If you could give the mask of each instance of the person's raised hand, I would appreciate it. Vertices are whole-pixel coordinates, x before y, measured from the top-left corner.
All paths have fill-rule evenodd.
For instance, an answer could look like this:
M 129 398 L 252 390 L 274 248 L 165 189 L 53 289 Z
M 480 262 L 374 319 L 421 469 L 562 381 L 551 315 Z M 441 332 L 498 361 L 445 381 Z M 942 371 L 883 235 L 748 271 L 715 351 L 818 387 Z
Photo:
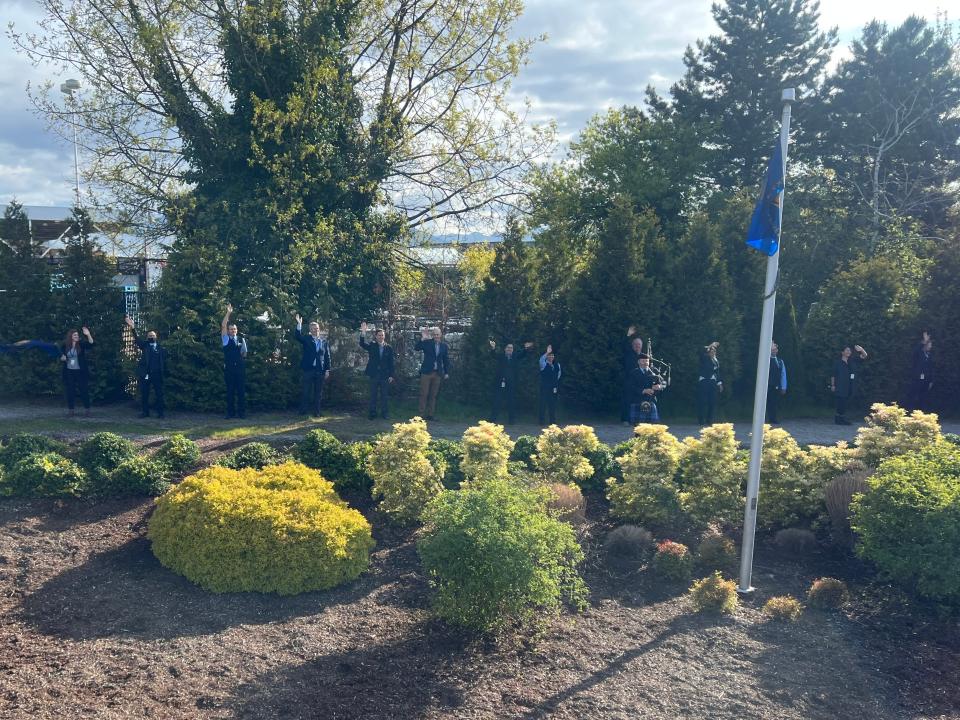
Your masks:
M 128 315 L 126 316 L 125 317 L 125 322 L 126 324 L 129 328 L 133 329 L 135 325 L 133 319 Z
M 548 344 L 546 348 L 546 354 L 550 354 L 553 352 L 552 345 L 553 344 Z
M 302 317 L 299 313 L 295 313 L 295 320 L 297 325 L 302 325 L 303 318 Z
M 636 331 L 636 326 L 632 325 L 630 325 L 627 330 L 627 336 L 635 335 Z
M 228 303 L 227 302 L 226 309 L 227 314 L 232 314 L 233 312 L 233 308 L 232 304 Z
M 496 348 L 496 344 L 494 340 L 492 339 L 488 340 L 491 349 L 495 349 Z
M 360 327 L 360 331 L 363 333 L 367 332 L 368 326 L 366 322 L 367 321 L 362 321 Z
M 90 337 L 90 331 L 88 327 L 84 325 L 81 329 L 83 334 L 87 337 Z
M 423 340 L 427 340 L 430 336 L 430 332 L 428 328 L 421 328 L 421 337 Z
M 522 344 L 525 349 L 529 349 L 533 347 L 534 343 L 532 342 L 526 342 Z

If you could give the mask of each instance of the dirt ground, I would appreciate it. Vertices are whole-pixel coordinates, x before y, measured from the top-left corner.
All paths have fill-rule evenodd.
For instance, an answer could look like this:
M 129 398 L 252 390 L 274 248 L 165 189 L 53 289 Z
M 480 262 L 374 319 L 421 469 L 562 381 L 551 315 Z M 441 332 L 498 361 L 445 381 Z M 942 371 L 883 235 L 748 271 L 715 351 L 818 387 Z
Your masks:
M 144 536 L 151 501 L 119 500 L 96 504 L 81 501 L 7 500 L 0 502 L 0 718 L 344 718 L 871 718 L 960 718 L 960 649 L 956 620 L 937 620 L 934 612 L 884 588 L 854 583 L 857 600 L 845 614 L 808 612 L 794 625 L 767 624 L 758 609 L 769 594 L 800 593 L 818 574 L 858 574 L 855 562 L 816 555 L 794 563 L 760 545 L 755 583 L 761 589 L 732 617 L 693 615 L 681 589 L 662 588 L 638 565 L 612 569 L 597 550 L 605 528 L 595 524 L 584 529 L 591 605 L 584 613 L 564 615 L 543 637 L 494 642 L 473 639 L 429 617 L 429 593 L 410 538 L 381 531 L 370 570 L 347 587 L 288 598 L 253 594 L 210 595 L 158 565 Z

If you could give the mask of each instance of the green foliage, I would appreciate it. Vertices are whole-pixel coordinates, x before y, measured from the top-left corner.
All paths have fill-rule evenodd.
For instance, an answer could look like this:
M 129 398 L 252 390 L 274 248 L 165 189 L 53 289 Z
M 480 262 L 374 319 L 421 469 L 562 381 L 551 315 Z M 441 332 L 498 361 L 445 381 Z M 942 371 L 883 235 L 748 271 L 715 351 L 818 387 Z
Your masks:
M 611 478 L 622 479 L 623 475 L 622 468 L 615 454 L 614 450 L 601 442 L 596 449 L 585 453 L 586 460 L 593 468 L 593 476 L 587 480 L 583 481 L 583 487 L 591 489 L 602 489 L 606 487 L 606 481 Z
M 0 448 L 0 464 L 10 470 L 21 460 L 31 455 L 53 453 L 66 454 L 68 449 L 65 444 L 43 435 L 39 435 L 24 433 L 20 433 L 11 437 L 9 441 Z
M 534 469 L 533 456 L 536 451 L 537 438 L 529 435 L 519 435 L 515 442 L 509 458 L 510 462 L 522 462 L 530 469 Z
M 428 502 L 442 490 L 440 479 L 427 456 L 430 438 L 425 421 L 417 417 L 405 423 L 395 424 L 392 431 L 379 439 L 374 446 L 367 461 L 367 470 L 373 481 L 372 492 L 374 499 L 380 499 L 379 509 L 394 522 L 401 525 L 408 525 L 417 522 Z
M 496 632 L 515 625 L 524 628 L 537 625 L 558 613 L 564 600 L 578 608 L 584 604 L 587 589 L 575 569 L 584 557 L 570 526 L 547 514 L 545 492 L 524 489 L 508 481 L 496 479 L 484 483 L 472 484 L 458 491 L 445 491 L 430 503 L 424 517 L 426 529 L 417 546 L 426 573 L 436 590 L 434 605 L 439 616 L 450 622 L 483 632 Z
M 657 543 L 652 563 L 652 567 L 656 576 L 670 583 L 680 583 L 688 581 L 692 572 L 693 559 L 686 545 L 669 540 L 665 540 Z
M 135 445 L 130 441 L 117 434 L 109 432 L 99 432 L 91 436 L 79 446 L 76 457 L 77 462 L 86 472 L 95 486 L 106 481 L 109 474 L 125 460 L 135 457 L 137 453 Z
M 594 468 L 585 455 L 597 451 L 600 444 L 592 428 L 584 425 L 572 425 L 562 428 L 552 425 L 543 430 L 537 440 L 536 453 L 533 457 L 534 467 L 550 482 L 582 485 L 594 477 Z
M 308 432 L 303 439 L 294 448 L 293 455 L 300 462 L 310 467 L 321 470 L 326 478 L 331 478 L 338 492 L 351 491 L 366 492 L 371 488 L 372 480 L 366 469 L 366 463 L 370 448 L 369 443 L 345 444 L 327 431 L 319 428 Z
M 279 464 L 285 461 L 285 456 L 269 444 L 262 442 L 252 442 L 243 445 L 218 459 L 216 465 L 236 470 L 247 468 L 259 470 L 269 465 Z
M 99 476 L 97 480 L 91 482 L 90 491 L 94 496 L 105 497 L 132 495 L 142 495 L 155 496 L 163 494 L 170 486 L 171 466 L 154 458 L 140 455 L 125 459 L 105 477 Z
M 735 567 L 737 560 L 737 554 L 736 547 L 731 539 L 717 533 L 708 533 L 701 541 L 697 551 L 697 558 L 701 566 L 713 570 L 728 571 Z
M 867 479 L 868 491 L 854 498 L 852 525 L 858 535 L 858 553 L 873 562 L 881 572 L 894 580 L 916 588 L 922 595 L 955 603 L 960 600 L 960 555 L 955 551 L 960 545 L 960 448 L 948 443 L 940 443 L 935 446 L 884 461 L 877 472 Z
M 761 510 L 758 514 L 758 527 L 766 531 L 795 525 L 803 521 L 816 517 L 822 506 L 824 486 L 813 483 L 819 477 L 807 474 L 806 454 L 784 429 L 765 426 L 761 466 Z
M 181 434 L 174 434 L 161 445 L 154 456 L 154 460 L 164 465 L 174 474 L 182 474 L 196 467 L 200 463 L 201 452 L 197 443 Z
M 739 604 L 735 580 L 725 580 L 719 572 L 715 571 L 712 575 L 694 582 L 690 589 L 690 595 L 695 611 L 700 612 L 733 613 Z
M 434 469 L 441 475 L 444 488 L 449 489 L 458 489 L 465 478 L 461 465 L 464 457 L 464 445 L 454 440 L 442 439 L 431 439 L 428 448 L 431 460 L 435 457 L 439 460 L 434 463 Z M 442 474 L 440 471 L 442 466 Z
M 715 523 L 728 527 L 736 527 L 741 523 L 745 505 L 743 486 L 746 475 L 746 464 L 740 456 L 732 424 L 716 424 L 702 430 L 699 439 L 689 438 L 684 439 L 685 451 L 679 465 L 679 481 L 682 488 L 680 495 L 681 506 L 696 524 L 703 526 Z
M 477 483 L 505 478 L 508 473 L 508 460 L 513 447 L 513 442 L 505 432 L 503 426 L 480 420 L 478 425 L 468 428 L 462 438 L 463 456 L 460 466 L 466 482 Z
M 610 502 L 612 516 L 626 520 L 665 527 L 678 518 L 680 512 L 679 491 L 674 480 L 684 446 L 663 425 L 638 425 L 634 431 L 635 435 L 626 452 L 618 457 L 622 470 L 622 481 L 615 478 L 607 480 L 607 496 Z
M 885 405 L 881 403 L 876 403 L 871 406 L 871 414 L 866 418 L 867 425 L 859 429 L 856 440 L 856 456 L 868 466 L 877 467 L 885 458 L 917 451 L 932 446 L 942 439 L 937 415 L 914 411 L 909 413 L 896 405 Z
M 803 608 L 800 602 L 795 598 L 791 596 L 775 596 L 768 599 L 763 606 L 763 612 L 765 616 L 774 621 L 787 622 L 794 622 L 799 618 L 802 613 Z
M 775 545 L 789 554 L 800 557 L 808 554 L 817 548 L 817 542 L 816 535 L 810 530 L 803 528 L 785 528 L 778 531 L 774 537 L 774 541 Z
M 846 583 L 838 579 L 829 577 L 821 577 L 813 582 L 807 592 L 807 604 L 811 607 L 819 609 L 837 609 L 849 601 L 849 593 Z
M 942 231 L 944 241 L 939 244 L 927 273 L 927 277 L 922 289 L 920 302 L 924 321 L 934 338 L 935 346 L 933 354 L 935 385 L 929 399 L 935 409 L 942 410 L 944 416 L 956 416 L 960 411 L 960 364 L 953 362 L 953 358 L 960 357 L 960 333 L 955 332 L 956 318 L 960 316 L 960 217 L 954 215 L 951 225 Z
M 189 477 L 159 498 L 147 532 L 155 555 L 165 566 L 212 592 L 258 591 L 288 595 L 333 587 L 354 579 L 366 569 L 374 543 L 368 521 L 338 498 L 331 483 L 323 479 L 319 472 L 292 462 L 259 470 L 211 467 Z
M 87 476 L 79 466 L 55 452 L 47 452 L 29 455 L 19 460 L 13 467 L 6 470 L 0 479 L 0 494 L 19 497 L 66 497 L 82 495 L 86 490 Z

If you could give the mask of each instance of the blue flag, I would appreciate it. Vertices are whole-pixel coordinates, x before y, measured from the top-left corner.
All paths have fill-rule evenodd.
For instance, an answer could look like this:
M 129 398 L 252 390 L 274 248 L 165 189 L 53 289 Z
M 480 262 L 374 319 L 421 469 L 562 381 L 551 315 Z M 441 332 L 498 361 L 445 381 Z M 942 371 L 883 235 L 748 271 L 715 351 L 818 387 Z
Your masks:
M 782 203 L 784 188 L 782 145 L 778 142 L 768 165 L 764 186 L 753 213 L 746 241 L 747 245 L 770 256 L 776 254 L 779 248 L 780 229 L 780 210 Z

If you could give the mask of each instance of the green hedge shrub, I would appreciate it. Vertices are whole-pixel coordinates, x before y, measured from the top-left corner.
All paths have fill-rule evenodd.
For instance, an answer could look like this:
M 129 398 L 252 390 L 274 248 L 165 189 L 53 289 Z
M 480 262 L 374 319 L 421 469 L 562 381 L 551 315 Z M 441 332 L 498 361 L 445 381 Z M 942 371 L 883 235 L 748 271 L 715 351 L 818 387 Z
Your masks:
M 57 453 L 63 455 L 67 454 L 68 448 L 65 444 L 43 435 L 21 433 L 13 436 L 0 450 L 0 465 L 11 471 L 19 461 L 35 454 Z
M 597 450 L 600 444 L 592 428 L 584 425 L 570 425 L 562 428 L 552 425 L 543 430 L 537 440 L 536 453 L 533 458 L 534 466 L 548 482 L 583 485 L 594 476 L 594 468 L 585 455 Z
M 418 416 L 408 422 L 395 424 L 392 431 L 381 437 L 371 450 L 367 463 L 368 474 L 373 478 L 372 492 L 374 499 L 380 499 L 379 509 L 399 525 L 407 525 L 417 522 L 428 502 L 443 490 L 439 477 L 427 456 L 430 439 L 425 422 Z
M 680 501 L 682 507 L 695 524 L 702 527 L 712 524 L 718 524 L 724 527 L 738 527 L 742 522 L 745 504 L 744 487 L 746 476 L 747 464 L 738 451 L 739 447 L 732 424 L 724 423 L 703 428 L 699 438 L 685 438 L 684 443 L 685 448 L 679 466 Z
M 285 455 L 268 444 L 263 442 L 252 442 L 243 445 L 218 459 L 215 464 L 224 467 L 237 470 L 247 468 L 259 470 L 269 465 L 279 464 L 285 461 Z
M 259 591 L 287 595 L 333 587 L 355 578 L 366 569 L 374 543 L 368 521 L 338 498 L 333 486 L 315 470 L 292 462 L 258 470 L 211 467 L 185 479 L 158 499 L 148 529 L 153 551 L 163 565 L 214 592 Z
M 81 444 L 77 453 L 77 462 L 87 473 L 92 483 L 97 484 L 108 482 L 109 473 L 118 467 L 123 461 L 136 456 L 137 452 L 136 446 L 130 441 L 117 434 L 108 432 L 100 432 L 93 435 Z
M 618 461 L 622 469 L 622 479 L 613 478 L 607 479 L 607 496 L 611 506 L 611 516 L 632 522 L 664 527 L 673 523 L 680 514 L 679 491 L 674 480 L 684 446 L 662 425 L 638 425 L 635 434 L 625 453 L 619 456 Z
M 737 565 L 737 549 L 732 540 L 718 533 L 707 533 L 699 544 L 697 555 L 701 567 L 713 570 L 730 571 Z
M 461 465 L 464 457 L 464 448 L 460 442 L 447 439 L 432 439 L 428 446 L 428 456 L 431 460 L 435 470 L 441 478 L 444 489 L 458 489 L 465 478 Z
M 816 477 L 808 473 L 806 454 L 788 432 L 782 429 L 765 426 L 761 466 L 761 493 L 757 523 L 760 530 L 768 532 L 780 528 L 791 527 L 817 516 L 822 509 L 823 487 L 814 482 Z
M 445 491 L 431 502 L 424 513 L 425 531 L 417 546 L 424 568 L 436 592 L 434 604 L 438 615 L 450 622 L 483 632 L 494 632 L 515 624 L 524 627 L 535 625 L 558 613 L 564 600 L 578 607 L 584 603 L 586 588 L 576 569 L 584 556 L 571 527 L 547 514 L 545 491 L 525 489 L 507 480 L 495 480 L 469 485 L 458 491 Z
M 331 480 L 339 492 L 351 491 L 368 492 L 373 482 L 366 470 L 366 461 L 370 448 L 368 443 L 345 444 L 326 430 L 315 429 L 310 431 L 294 449 L 293 454 L 298 461 L 307 466 L 322 471 L 323 475 Z
M 949 602 L 960 602 L 960 458 L 960 448 L 948 443 L 940 443 L 922 451 L 886 460 L 874 475 L 867 479 L 868 491 L 852 501 L 852 525 L 859 538 L 857 549 L 860 555 L 875 563 L 880 571 L 894 580 L 913 586 L 923 595 Z
M 198 444 L 181 434 L 174 434 L 163 443 L 154 455 L 154 460 L 163 464 L 175 475 L 179 475 L 195 468 L 200 464 L 201 452 Z
M 856 441 L 856 455 L 870 467 L 877 467 L 883 459 L 924 449 L 942 439 L 937 415 L 918 411 L 909 412 L 899 406 L 876 403 L 871 406 L 871 413 L 866 417 L 867 425 L 859 429 Z
M 49 452 L 32 454 L 18 461 L 12 469 L 5 471 L 2 480 L 2 494 L 7 496 L 28 497 L 66 497 L 83 495 L 87 487 L 87 477 L 83 469 L 70 460 L 57 453 Z
M 583 488 L 593 490 L 605 489 L 607 480 L 611 478 L 622 479 L 622 468 L 612 449 L 601 442 L 595 450 L 587 452 L 585 457 L 594 470 L 592 477 L 582 483 Z
M 90 491 L 92 495 L 103 497 L 134 495 L 156 496 L 165 492 L 170 486 L 170 467 L 166 464 L 148 456 L 141 455 L 126 459 L 103 480 L 96 482 L 91 481 Z
M 523 462 L 529 469 L 534 470 L 533 456 L 536 452 L 536 448 L 537 438 L 529 435 L 522 435 L 517 437 L 509 458 L 510 462 Z

